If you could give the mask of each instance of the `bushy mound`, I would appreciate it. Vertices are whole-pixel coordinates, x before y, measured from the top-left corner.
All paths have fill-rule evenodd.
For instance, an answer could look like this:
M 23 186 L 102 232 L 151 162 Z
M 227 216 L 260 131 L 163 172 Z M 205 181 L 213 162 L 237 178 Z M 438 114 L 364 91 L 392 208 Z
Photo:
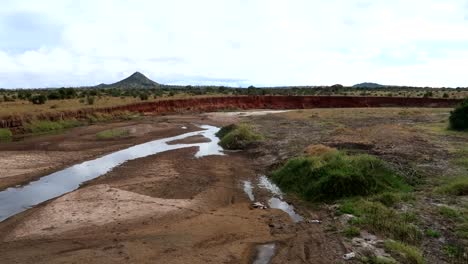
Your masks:
M 319 156 L 312 156 L 296 158 L 290 160 L 281 168 L 273 172 L 271 176 L 273 181 L 277 183 L 283 191 L 296 193 L 307 200 L 331 200 L 345 197 L 360 196 L 364 196 L 390 190 L 403 189 L 406 187 L 401 178 L 386 166 L 384 162 L 375 157 L 367 155 L 359 155 L 351 156 L 339 151 L 325 153 Z
M 452 111 L 449 118 L 450 128 L 454 130 L 467 130 L 468 128 L 468 99 L 465 99 L 461 104 Z
M 236 125 L 231 125 L 224 127 L 216 134 L 221 140 L 219 144 L 224 148 L 233 150 L 234 149 L 243 149 L 252 143 L 261 139 L 262 139 L 261 135 L 255 132 L 251 126 L 247 124 L 238 124 Z
M 221 139 L 226 135 L 238 127 L 236 126 L 238 125 L 232 124 L 225 126 L 220 129 L 216 134 L 217 137 Z

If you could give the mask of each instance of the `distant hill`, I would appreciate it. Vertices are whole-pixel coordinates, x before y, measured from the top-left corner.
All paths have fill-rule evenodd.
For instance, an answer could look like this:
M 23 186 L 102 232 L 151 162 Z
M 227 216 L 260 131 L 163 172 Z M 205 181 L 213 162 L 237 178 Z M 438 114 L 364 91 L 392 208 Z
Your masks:
M 159 88 L 161 85 L 158 83 L 146 77 L 146 76 L 139 72 L 134 73 L 128 77 L 118 82 L 111 84 L 100 84 L 94 87 L 97 88 L 115 88 L 126 89 L 155 88 Z
M 365 83 L 361 83 L 359 84 L 353 85 L 353 87 L 358 88 L 376 88 L 385 87 L 385 86 L 380 84 L 368 82 L 363 82 Z

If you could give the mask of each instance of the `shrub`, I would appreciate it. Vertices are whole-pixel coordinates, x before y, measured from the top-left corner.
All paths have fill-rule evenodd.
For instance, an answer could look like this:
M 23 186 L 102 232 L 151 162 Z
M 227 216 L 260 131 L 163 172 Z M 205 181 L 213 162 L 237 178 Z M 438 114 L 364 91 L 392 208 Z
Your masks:
M 466 99 L 450 113 L 449 121 L 450 125 L 450 128 L 454 130 L 464 130 L 468 129 L 468 99 Z
M 437 189 L 437 192 L 452 195 L 460 196 L 464 195 L 468 195 L 468 176 L 462 176 L 450 180 L 450 181 L 446 183 Z
M 234 125 L 234 127 L 227 128 L 218 132 L 219 135 L 222 135 L 219 145 L 226 149 L 243 149 L 245 148 L 254 142 L 262 139 L 261 135 L 257 134 L 250 125 L 244 124 L 240 124 L 238 125 Z
M 388 168 L 384 162 L 375 157 L 367 155 L 360 155 L 350 156 L 342 152 L 337 151 L 325 153 L 320 156 L 300 157 L 289 160 L 283 167 L 273 172 L 271 176 L 273 181 L 277 183 L 284 191 L 297 194 L 307 200 L 330 200 L 347 197 L 358 196 L 364 196 L 390 190 L 407 189 L 407 186 L 402 182 L 401 177 Z
M 425 263 L 424 259 L 421 252 L 418 248 L 399 242 L 391 240 L 387 240 L 384 244 L 386 250 L 390 251 L 396 257 L 403 263 L 414 264 L 421 264 Z
M 88 96 L 86 102 L 87 100 L 87 104 L 89 105 L 93 105 L 95 102 L 95 97 L 93 96 Z
M 139 95 L 141 101 L 142 100 L 148 100 L 149 97 L 148 94 L 144 93 L 142 93 Z
M 30 99 L 33 104 L 43 104 L 47 101 L 47 97 L 44 95 L 36 95 L 32 97 L 30 98 L 32 99 Z
M 0 128 L 0 141 L 7 141 L 11 140 L 12 136 L 12 132 L 9 129 L 5 128 Z
M 230 124 L 232 125 L 225 126 L 220 129 L 216 134 L 217 137 L 221 139 L 236 128 L 237 126 L 234 124 Z

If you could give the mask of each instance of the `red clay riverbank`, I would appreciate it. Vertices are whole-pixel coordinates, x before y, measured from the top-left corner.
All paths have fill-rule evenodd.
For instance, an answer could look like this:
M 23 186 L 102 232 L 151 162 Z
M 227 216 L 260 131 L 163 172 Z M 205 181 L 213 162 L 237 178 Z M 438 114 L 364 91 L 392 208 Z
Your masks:
M 215 97 L 184 99 L 170 100 L 165 100 L 153 102 L 145 102 L 115 107 L 95 109 L 87 109 L 75 111 L 67 111 L 56 113 L 48 113 L 36 115 L 8 116 L 0 118 L 0 128 L 18 128 L 22 127 L 24 123 L 33 119 L 42 120 L 49 120 L 53 121 L 70 118 L 84 118 L 88 115 L 95 113 L 111 113 L 121 111 L 126 111 L 161 114 L 191 112 L 198 112 L 215 111 L 229 109 L 297 109 L 320 108 L 341 108 L 364 107 L 452 107 L 461 102 L 461 100 L 453 99 L 417 98 L 387 97 L 361 97 L 339 96 L 227 96 L 225 97 Z

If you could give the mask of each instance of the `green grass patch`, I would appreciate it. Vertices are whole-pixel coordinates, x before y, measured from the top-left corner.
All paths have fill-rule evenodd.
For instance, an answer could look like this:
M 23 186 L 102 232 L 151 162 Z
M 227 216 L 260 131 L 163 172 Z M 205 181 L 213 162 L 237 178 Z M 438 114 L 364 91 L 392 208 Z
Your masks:
M 405 190 L 410 190 L 409 186 L 403 183 L 402 178 L 394 172 L 382 161 L 374 156 L 364 155 L 356 155 L 352 156 L 342 152 L 337 151 L 325 153 L 323 155 L 294 158 L 289 160 L 285 165 L 271 174 L 272 180 L 284 191 L 297 194 L 305 199 L 310 201 L 329 200 L 355 196 L 365 196 L 386 191 Z
M 108 139 L 114 139 L 119 138 L 126 137 L 130 135 L 130 133 L 128 130 L 124 129 L 112 129 L 108 130 L 102 131 L 96 134 L 96 138 L 99 139 L 103 140 Z
M 441 186 L 435 190 L 439 193 L 458 196 L 468 195 L 468 176 L 459 176 L 461 177 L 456 177 L 449 180 Z
M 359 260 L 363 263 L 368 264 L 397 264 L 399 263 L 395 260 L 394 259 L 381 256 L 374 256 L 370 257 L 363 257 Z
M 27 123 L 24 127 L 26 131 L 33 133 L 43 133 L 57 131 L 82 125 L 83 124 L 79 121 L 75 119 L 67 119 L 69 120 L 51 121 L 45 120 L 37 121 L 33 121 L 29 123 Z
M 349 226 L 351 227 L 347 227 L 343 232 L 346 237 L 351 238 L 356 237 L 360 235 L 360 229 L 354 226 Z
M 391 240 L 387 240 L 384 244 L 385 249 L 392 253 L 393 256 L 398 260 L 403 263 L 412 264 L 421 264 L 425 263 L 421 250 L 413 246 L 408 245 L 400 242 Z
M 243 149 L 253 143 L 262 139 L 263 138 L 259 133 L 255 132 L 252 126 L 244 123 L 234 125 L 230 125 L 221 129 L 216 135 L 221 139 L 219 145 L 226 149 Z
M 461 216 L 459 212 L 456 210 L 446 206 L 441 206 L 437 208 L 439 209 L 438 210 L 439 214 L 447 218 L 455 220 L 459 218 Z
M 429 237 L 435 238 L 439 238 L 441 236 L 440 232 L 437 231 L 432 229 L 428 229 L 425 231 L 425 235 Z
M 381 203 L 363 199 L 357 199 L 344 200 L 340 206 L 339 211 L 342 213 L 352 214 L 357 217 L 350 221 L 352 225 L 361 227 L 375 233 L 379 233 L 387 236 L 393 239 L 403 241 L 412 244 L 418 244 L 422 237 L 422 233 L 417 227 L 415 223 L 417 219 L 416 215 L 411 213 L 400 213 L 393 209 L 387 207 Z
M 446 255 L 451 258 L 460 259 L 464 258 L 465 249 L 462 247 L 463 246 L 450 244 L 443 247 L 443 250 Z
M 11 131 L 12 130 L 10 130 L 6 128 L 0 128 L 0 141 L 9 141 L 11 140 L 13 135 Z

